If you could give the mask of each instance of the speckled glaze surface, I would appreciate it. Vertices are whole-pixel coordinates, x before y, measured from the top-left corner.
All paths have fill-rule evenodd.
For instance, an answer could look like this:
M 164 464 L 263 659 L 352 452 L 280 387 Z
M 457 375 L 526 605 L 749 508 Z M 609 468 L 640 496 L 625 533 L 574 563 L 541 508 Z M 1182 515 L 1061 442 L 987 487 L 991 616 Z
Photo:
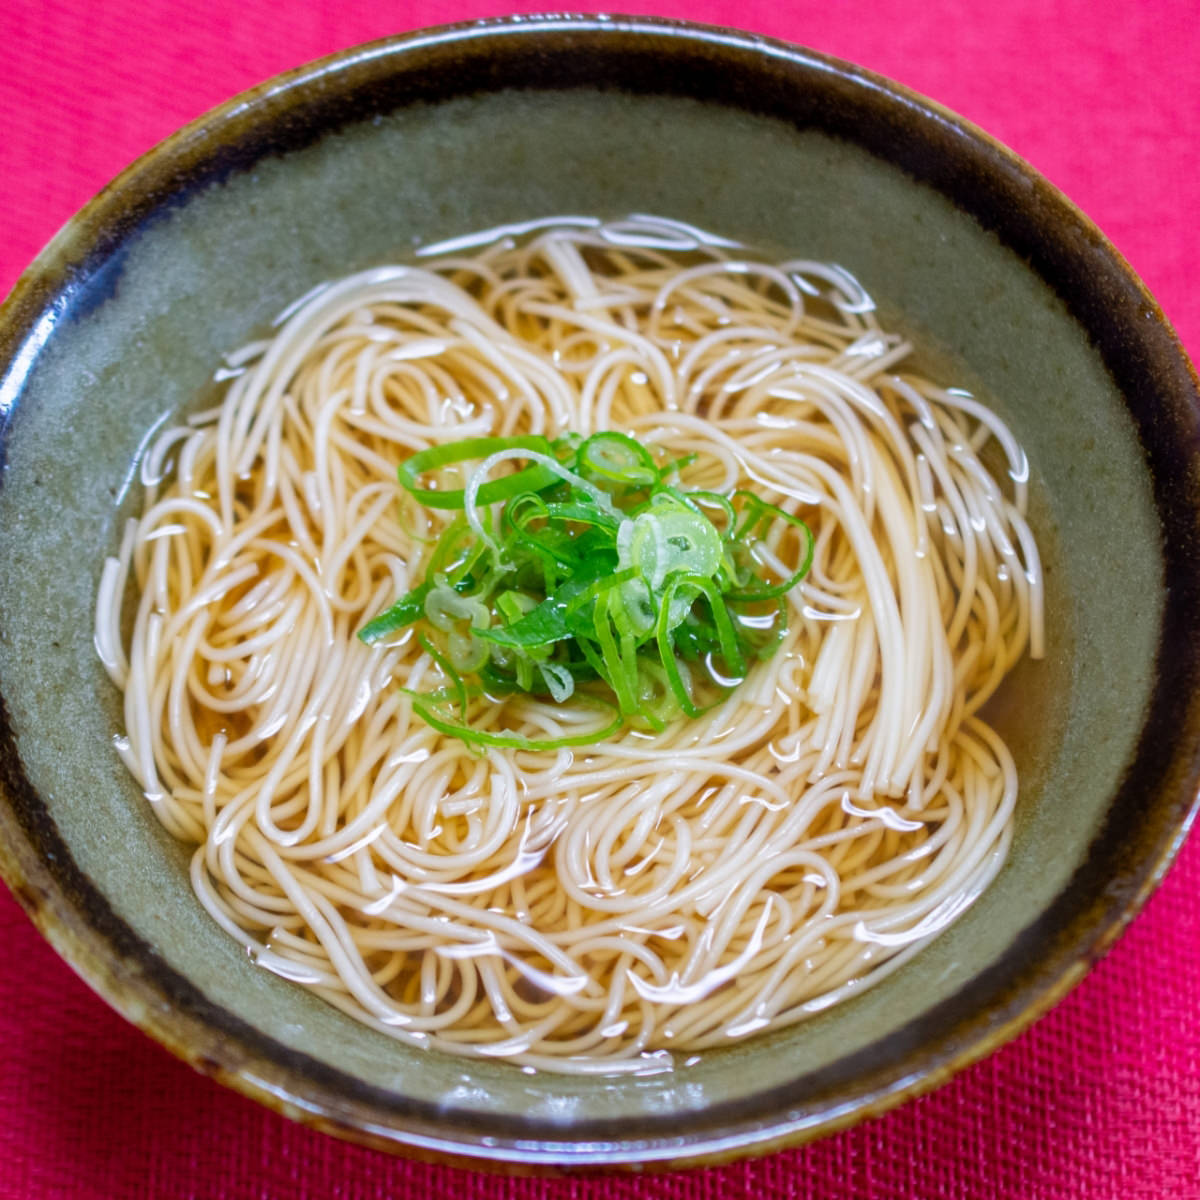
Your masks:
M 1121 930 L 1165 870 L 1193 812 L 1200 745 L 1200 508 L 1196 377 L 1154 303 L 1100 233 L 1028 167 L 957 117 L 859 69 L 775 42 L 661 21 L 587 18 L 522 19 L 435 31 L 353 50 L 261 86 L 186 129 L 137 163 L 66 227 L 23 277 L 0 313 L 0 871 L 55 947 L 119 1010 L 194 1066 L 304 1122 L 387 1148 L 510 1167 L 709 1163 L 816 1136 L 926 1090 L 1008 1038 L 1061 997 Z M 922 343 L 928 356 L 1001 407 L 1029 452 L 1037 476 L 1035 521 L 1057 545 L 1049 597 L 1053 649 L 1047 662 L 1022 667 L 1007 701 L 1025 788 L 1010 864 L 963 921 L 876 989 L 797 1028 L 722 1051 L 668 1075 L 636 1079 L 563 1079 L 413 1052 L 373 1033 L 249 962 L 193 901 L 181 851 L 161 831 L 110 747 L 121 712 L 90 645 L 95 584 L 133 486 L 130 468 L 147 429 L 202 397 L 217 361 L 319 280 L 407 255 L 422 242 L 551 213 L 661 212 L 765 247 L 844 263 Z

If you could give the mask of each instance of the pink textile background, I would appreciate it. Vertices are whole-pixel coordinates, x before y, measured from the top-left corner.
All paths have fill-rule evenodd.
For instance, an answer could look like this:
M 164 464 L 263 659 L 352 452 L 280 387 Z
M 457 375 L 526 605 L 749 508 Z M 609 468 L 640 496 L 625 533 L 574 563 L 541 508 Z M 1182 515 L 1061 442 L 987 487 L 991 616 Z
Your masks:
M 932 1094 L 880 1119 L 809 1147 L 732 1167 L 678 1175 L 557 1180 L 511 1180 L 396 1160 L 301 1129 L 192 1073 L 107 1009 L 49 950 L 5 891 L 0 896 L 0 1199 L 177 1197 L 248 1198 L 300 1197 L 581 1197 L 701 1200 L 729 1196 L 896 1198 L 981 1197 L 1011 1200 L 1070 1197 L 1170 1200 L 1200 1197 L 1200 840 L 1193 839 L 1155 898 L 1108 959 L 1058 1009 L 1005 1049 Z M 1195 0 L 1123 4 L 1098 0 L 1024 0 L 988 5 L 952 0 L 876 0 L 870 5 L 753 0 L 666 1 L 640 10 L 738 26 L 800 42 L 879 70 L 960 111 L 1026 157 L 1095 219 L 1149 284 L 1193 355 L 1200 357 L 1200 289 L 1196 288 L 1200 183 L 1200 13 Z M 538 8 L 474 0 L 293 5 L 282 0 L 108 0 L 0 1 L 0 294 L 75 209 L 137 155 L 199 113 L 275 72 L 363 40 L 428 24 Z

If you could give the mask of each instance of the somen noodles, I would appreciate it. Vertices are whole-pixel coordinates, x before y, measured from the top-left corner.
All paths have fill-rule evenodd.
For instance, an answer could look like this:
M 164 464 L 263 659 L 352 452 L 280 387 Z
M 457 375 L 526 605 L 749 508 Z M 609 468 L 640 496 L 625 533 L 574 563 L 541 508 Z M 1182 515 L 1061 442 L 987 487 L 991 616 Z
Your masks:
M 734 244 L 655 217 L 611 222 L 571 219 L 504 229 L 425 250 L 413 265 L 380 266 L 317 288 L 282 314 L 272 334 L 227 358 L 223 402 L 160 433 L 141 463 L 144 505 L 103 570 L 96 617 L 96 648 L 125 701 L 118 751 L 168 832 L 194 847 L 190 879 L 207 912 L 259 963 L 399 1041 L 561 1071 L 647 1070 L 823 1009 L 892 973 L 966 908 L 1001 868 L 1011 837 L 1018 780 L 1010 752 L 979 712 L 1023 652 L 1043 654 L 1042 585 L 1037 548 L 1025 519 L 1028 470 L 1024 453 L 998 417 L 964 391 L 938 386 L 905 369 L 911 346 L 880 326 L 870 297 L 843 268 L 809 261 L 762 262 Z M 472 694 L 470 720 L 552 748 L 471 743 L 422 719 L 420 698 L 452 688 L 454 668 L 414 623 L 368 646 L 356 634 L 418 584 L 456 513 L 420 504 L 396 473 L 413 455 L 470 438 L 544 437 L 564 446 L 609 429 L 627 434 L 673 470 L 680 493 L 750 494 L 797 520 L 772 524 L 752 545 L 753 560 L 775 580 L 793 573 L 800 521 L 812 532 L 812 565 L 782 601 L 778 645 L 714 692 L 715 703 L 652 727 L 632 720 L 589 746 L 568 739 L 595 718 L 566 687 Z M 481 504 L 474 516 L 483 534 L 500 522 Z M 493 479 L 520 468 L 516 461 L 490 465 Z M 455 486 L 481 488 L 464 464 Z

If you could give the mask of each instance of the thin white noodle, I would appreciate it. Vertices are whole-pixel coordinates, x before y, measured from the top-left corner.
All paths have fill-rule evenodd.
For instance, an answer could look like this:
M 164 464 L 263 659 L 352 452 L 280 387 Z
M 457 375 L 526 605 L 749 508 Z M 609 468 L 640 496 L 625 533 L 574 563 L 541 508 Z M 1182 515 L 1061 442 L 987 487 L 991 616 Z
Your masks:
M 427 248 L 418 267 L 384 266 L 319 286 L 282 312 L 273 337 L 228 355 L 223 406 L 160 432 L 145 455 L 145 510 L 100 572 L 94 645 L 125 701 L 125 735 L 114 744 L 170 833 L 197 846 L 190 873 L 201 904 L 261 967 L 307 987 L 380 1033 L 409 1044 L 577 1074 L 670 1069 L 672 1051 L 697 1051 L 796 1021 L 866 989 L 900 967 L 970 904 L 1001 868 L 1011 839 L 1018 780 L 1010 753 L 978 712 L 1020 655 L 1044 651 L 1043 582 L 1036 542 L 1024 518 L 1030 467 L 1011 431 L 975 398 L 901 372 L 909 345 L 879 327 L 870 295 L 838 265 L 752 262 L 735 244 L 674 222 L 640 215 L 605 225 L 588 217 L 532 222 Z M 653 737 L 631 731 L 582 750 L 477 753 L 422 723 L 399 685 L 423 691 L 444 681 L 410 629 L 369 650 L 355 631 L 416 580 L 451 513 L 419 510 L 395 483 L 404 455 L 464 437 L 624 429 L 672 457 L 695 455 L 684 485 L 728 491 L 745 486 L 806 520 L 816 539 L 812 571 L 790 595 L 784 643 L 714 710 Z M 593 720 L 586 710 L 519 698 L 478 710 L 479 724 L 553 738 Z M 493 471 L 537 454 L 499 451 L 462 478 L 468 524 L 486 538 L 479 491 Z M 780 575 L 796 548 L 775 532 L 754 553 Z M 126 642 L 120 624 L 127 590 L 136 602 Z M 1007 474 L 989 471 L 995 445 Z

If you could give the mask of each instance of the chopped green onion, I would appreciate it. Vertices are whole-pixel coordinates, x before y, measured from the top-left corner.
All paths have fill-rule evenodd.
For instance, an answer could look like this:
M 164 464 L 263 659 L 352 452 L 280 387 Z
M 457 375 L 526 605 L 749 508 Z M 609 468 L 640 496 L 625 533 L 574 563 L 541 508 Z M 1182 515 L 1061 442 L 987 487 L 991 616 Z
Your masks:
M 375 618 L 360 630 L 358 636 L 365 643 L 370 645 L 406 627 L 420 618 L 424 611 L 424 601 L 433 583 L 427 580 L 401 598 L 390 608 Z
M 448 697 L 443 693 L 420 693 L 408 691 L 413 709 L 428 725 L 442 733 L 459 739 L 469 745 L 479 747 L 497 747 L 540 752 L 553 751 L 564 748 L 591 745 L 602 741 L 619 731 L 625 722 L 623 715 L 613 706 L 596 697 L 589 697 L 586 703 L 605 716 L 610 716 L 608 722 L 582 732 L 569 734 L 555 738 L 532 738 L 511 732 L 500 733 L 474 727 L 468 722 L 465 712 L 460 722 L 444 715 L 437 707 L 438 700 L 444 702 Z
M 553 441 L 539 435 L 473 438 L 413 454 L 399 469 L 400 484 L 428 507 L 459 511 L 432 547 L 424 580 L 359 631 L 369 645 L 417 622 L 424 627 L 419 639 L 449 683 L 438 691 L 410 693 L 414 712 L 433 728 L 473 746 L 544 750 L 601 742 L 627 724 L 657 732 L 681 716 L 697 716 L 721 700 L 746 674 L 748 663 L 771 656 L 786 634 L 787 594 L 809 570 L 815 542 L 803 520 L 745 490 L 726 495 L 665 482 L 696 459 L 692 454 L 660 466 L 664 455 L 623 434 L 603 431 L 585 439 L 570 434 Z M 560 707 L 563 737 L 534 738 L 490 728 L 495 714 L 482 701 L 525 693 Z M 755 548 L 769 542 L 774 553 L 797 563 L 784 577 L 764 567 Z M 448 467 L 467 473 L 462 487 L 419 481 Z M 492 479 L 492 472 L 505 463 L 519 464 L 511 473 Z
M 468 692 L 461 676 L 452 665 L 423 634 L 419 640 L 422 647 L 451 681 L 461 714 L 465 721 L 468 702 Z
M 486 437 L 463 439 L 458 442 L 437 446 L 413 455 L 399 469 L 399 481 L 414 497 L 430 508 L 447 509 L 463 509 L 465 488 L 443 489 L 417 486 L 416 480 L 430 471 L 471 460 L 485 460 L 499 451 L 522 450 L 533 451 L 548 457 L 552 452 L 552 445 L 544 436 L 532 435 L 512 438 Z M 544 464 L 535 462 L 515 473 L 483 484 L 476 494 L 475 503 L 485 505 L 524 492 L 535 492 L 555 482 L 555 476 Z
M 755 602 L 784 596 L 795 587 L 810 569 L 816 543 L 810 529 L 802 520 L 746 491 L 737 491 L 733 497 L 743 499 L 745 517 L 734 533 L 730 543 L 744 564 L 751 553 L 748 547 L 759 540 L 773 522 L 779 519 L 801 531 L 804 547 L 797 569 L 792 575 L 773 585 L 764 584 L 753 576 L 753 566 L 744 565 L 736 586 L 728 590 L 727 598 L 732 601 Z M 751 581 L 757 582 L 759 586 L 748 586 Z
M 644 488 L 659 482 L 660 474 L 649 451 L 633 438 L 614 432 L 602 432 L 589 437 L 578 449 L 578 461 L 582 472 L 602 480 L 606 484 L 615 484 L 631 488 Z

